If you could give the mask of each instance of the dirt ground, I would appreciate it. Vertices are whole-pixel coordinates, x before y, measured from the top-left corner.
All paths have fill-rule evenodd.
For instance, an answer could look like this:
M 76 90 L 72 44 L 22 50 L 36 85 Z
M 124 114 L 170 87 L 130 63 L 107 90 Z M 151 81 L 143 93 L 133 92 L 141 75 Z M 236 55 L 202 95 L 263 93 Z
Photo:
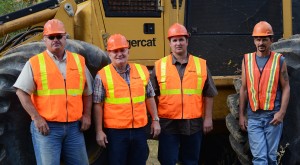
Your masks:
M 149 155 L 148 160 L 147 159 L 146 165 L 160 165 L 159 161 L 157 159 L 158 145 L 158 141 L 156 140 L 148 140 L 149 151 Z

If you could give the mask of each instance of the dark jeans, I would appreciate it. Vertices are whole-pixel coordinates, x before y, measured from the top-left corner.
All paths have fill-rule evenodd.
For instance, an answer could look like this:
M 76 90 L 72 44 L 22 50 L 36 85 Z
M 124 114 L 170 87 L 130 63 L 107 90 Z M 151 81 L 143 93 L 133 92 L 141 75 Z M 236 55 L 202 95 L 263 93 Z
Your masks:
M 180 158 L 180 162 L 185 165 L 198 165 L 199 158 L 200 156 L 200 152 L 202 137 L 202 131 L 197 132 L 197 133 L 190 135 L 171 134 L 161 133 L 159 136 L 158 160 L 160 161 L 161 165 L 174 165 L 178 162 L 178 158 Z
M 108 156 L 109 164 L 112 165 L 145 165 L 148 157 L 148 152 L 147 137 L 145 128 L 143 127 L 144 128 L 122 129 L 107 129 L 108 147 Z

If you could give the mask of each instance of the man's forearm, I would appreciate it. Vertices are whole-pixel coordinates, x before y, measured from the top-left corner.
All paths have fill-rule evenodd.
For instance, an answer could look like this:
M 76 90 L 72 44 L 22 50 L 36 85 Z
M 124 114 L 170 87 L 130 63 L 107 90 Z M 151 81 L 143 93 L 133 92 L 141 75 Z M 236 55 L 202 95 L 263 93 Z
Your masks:
M 204 97 L 205 106 L 204 104 L 205 110 L 205 118 L 208 119 L 212 119 L 213 104 L 213 97 Z
M 146 99 L 146 105 L 147 109 L 150 114 L 152 118 L 153 119 L 157 119 L 158 117 L 156 104 L 155 102 L 154 97 L 150 97 Z
M 89 116 L 89 117 L 91 116 L 92 102 L 92 95 L 87 95 L 89 96 L 83 96 L 83 115 Z
M 282 95 L 281 106 L 280 111 L 285 114 L 286 112 L 287 107 L 288 105 L 290 94 L 290 88 L 291 87 L 287 86 L 283 88 L 282 89 Z
M 19 89 L 18 88 L 16 93 L 22 105 L 25 110 L 30 116 L 32 120 L 36 120 L 34 119 L 40 116 L 32 102 L 30 95 L 23 91 L 24 90 Z
M 246 89 L 245 91 L 242 87 L 240 90 L 239 103 L 239 115 L 243 115 L 243 116 L 245 115 L 246 101 L 247 98 L 246 93 Z
M 95 103 L 94 106 L 93 111 L 95 112 L 93 112 L 95 123 L 95 125 L 96 133 L 100 133 L 98 132 L 103 131 L 103 103 Z

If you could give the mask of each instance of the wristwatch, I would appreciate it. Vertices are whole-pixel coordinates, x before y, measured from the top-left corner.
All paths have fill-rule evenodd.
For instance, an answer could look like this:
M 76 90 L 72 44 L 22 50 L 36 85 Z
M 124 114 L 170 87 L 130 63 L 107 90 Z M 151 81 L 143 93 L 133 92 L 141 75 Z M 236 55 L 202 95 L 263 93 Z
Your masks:
M 155 117 L 152 121 L 159 121 L 159 117 Z

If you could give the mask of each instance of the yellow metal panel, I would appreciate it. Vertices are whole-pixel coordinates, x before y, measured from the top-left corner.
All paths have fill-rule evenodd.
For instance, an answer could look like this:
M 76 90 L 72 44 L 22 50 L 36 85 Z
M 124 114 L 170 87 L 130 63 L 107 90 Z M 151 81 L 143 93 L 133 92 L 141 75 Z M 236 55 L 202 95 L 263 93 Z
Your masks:
M 174 10 L 171 3 L 169 2 L 171 1 L 164 1 L 162 2 L 164 7 L 164 26 L 165 44 L 165 48 L 164 53 L 165 51 L 165 56 L 169 54 L 170 52 L 169 42 L 167 38 L 168 30 L 171 25 L 177 22 L 184 25 L 185 7 L 185 0 L 183 0 L 182 3 L 181 8 L 180 6 L 178 10 L 175 8 Z
M 70 5 L 73 9 L 75 15 L 77 9 L 77 5 L 74 0 L 66 0 L 61 3 L 59 8 L 54 18 L 61 20 L 64 23 L 66 31 L 73 40 L 74 38 L 74 22 L 73 17 L 75 16 L 71 16 L 67 14 L 65 7 L 66 4 Z
M 79 5 L 78 6 L 78 7 L 74 21 L 75 23 L 74 32 L 75 30 L 74 38 L 78 39 L 76 40 L 81 40 L 89 43 L 93 43 L 91 41 L 92 36 L 91 35 L 91 16 L 92 12 L 91 7 L 91 1 L 87 1 Z
M 90 43 L 99 47 L 100 49 L 105 50 L 106 41 L 105 39 L 106 33 L 103 22 L 102 7 L 99 2 L 100 1 L 88 1 L 81 3 L 77 6 L 78 8 L 74 21 L 75 23 L 75 37 L 77 40 L 81 40 Z
M 227 104 L 227 97 L 228 95 L 236 93 L 236 92 L 233 85 L 233 80 L 239 77 L 240 76 L 213 76 L 213 79 L 218 91 L 218 94 L 214 99 L 213 120 L 224 120 L 226 116 L 229 112 L 230 114 Z
M 131 46 L 129 60 L 148 60 L 159 59 L 163 57 L 164 47 L 163 29 L 162 18 L 121 18 L 112 17 L 104 19 L 106 29 L 109 34 L 119 33 L 124 35 L 129 42 Z M 144 34 L 144 23 L 155 23 L 155 34 Z
M 285 38 L 289 38 L 292 34 L 293 33 L 292 30 L 292 0 L 284 0 L 282 1 L 283 9 L 283 37 Z

